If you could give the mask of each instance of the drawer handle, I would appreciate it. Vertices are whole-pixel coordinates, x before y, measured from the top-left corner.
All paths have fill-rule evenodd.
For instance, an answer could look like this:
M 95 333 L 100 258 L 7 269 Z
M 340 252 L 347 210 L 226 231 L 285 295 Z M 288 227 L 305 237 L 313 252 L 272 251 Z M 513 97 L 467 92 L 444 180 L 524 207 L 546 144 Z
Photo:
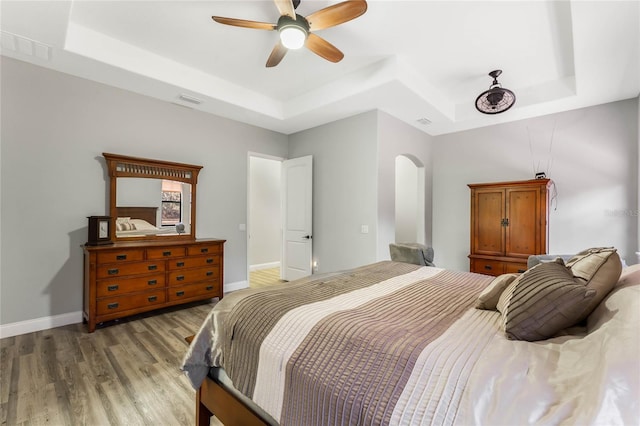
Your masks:
M 171 256 L 171 251 L 165 251 L 161 254 L 164 256 Z
M 177 293 L 176 291 L 176 296 L 182 296 L 184 295 L 184 291 L 178 291 Z
M 208 286 L 207 285 L 206 290 L 209 291 L 213 290 L 213 286 Z
M 155 279 L 151 280 L 148 280 L 148 285 L 155 285 L 157 284 L 157 280 Z
M 119 273 L 119 269 L 115 268 L 116 269 L 110 269 L 107 271 L 109 275 L 117 275 Z
M 206 276 L 211 276 L 213 275 L 213 271 L 207 271 L 206 274 Z
M 181 276 L 177 276 L 176 279 L 178 281 L 182 281 L 184 280 L 184 276 L 180 275 Z
M 208 252 L 208 248 L 201 248 L 201 253 L 206 253 Z
M 518 269 L 517 273 L 518 272 L 519 273 L 523 273 L 527 270 L 523 269 Z
M 116 256 L 116 260 L 125 260 L 127 259 L 127 255 L 125 254 L 121 254 Z
M 157 300 L 157 296 L 150 296 L 149 298 L 148 296 L 148 301 L 151 302 L 153 302 Z
M 148 270 L 157 270 L 157 265 L 149 265 L 148 268 Z
M 118 290 L 119 286 L 117 285 L 110 285 L 107 287 L 108 291 L 114 291 Z
M 492 270 L 492 266 L 488 265 L 484 265 L 484 269 L 488 270 Z
M 108 309 L 114 309 L 118 308 L 119 304 L 120 303 L 114 302 L 116 303 L 109 303 L 107 306 Z
M 213 263 L 214 259 L 212 258 L 207 258 L 206 261 L 207 264 L 209 264 Z
M 176 265 L 178 267 L 182 267 L 184 266 L 184 262 L 177 262 Z

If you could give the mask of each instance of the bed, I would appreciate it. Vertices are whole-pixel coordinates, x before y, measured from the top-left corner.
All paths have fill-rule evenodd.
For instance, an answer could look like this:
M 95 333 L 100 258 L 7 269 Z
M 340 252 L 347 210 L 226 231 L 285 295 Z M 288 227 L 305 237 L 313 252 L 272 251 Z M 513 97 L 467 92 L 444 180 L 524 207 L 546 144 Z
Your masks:
M 172 226 L 170 227 L 160 227 L 156 226 L 157 220 L 157 207 L 137 207 L 116 207 L 117 212 L 116 223 L 116 235 L 119 237 L 137 237 L 151 235 L 176 234 L 176 228 Z
M 590 288 L 595 281 L 582 283 L 570 273 L 576 285 L 570 297 L 579 292 L 581 306 L 594 305 L 586 317 L 582 307 L 572 320 L 578 323 L 553 331 L 552 338 L 521 340 L 505 331 L 513 332 L 519 307 L 514 301 L 525 284 L 552 270 L 572 269 L 560 259 L 509 280 L 472 273 L 444 270 L 440 268 L 385 261 L 343 272 L 311 277 L 265 289 L 232 292 L 215 306 L 192 341 L 182 367 L 196 391 L 196 423 L 207 426 L 213 413 L 226 425 L 296 425 L 539 424 L 638 424 L 640 413 L 640 264 L 622 269 L 618 262 L 616 277 L 608 292 Z M 567 321 L 565 298 L 554 293 L 553 302 L 561 307 L 560 325 Z

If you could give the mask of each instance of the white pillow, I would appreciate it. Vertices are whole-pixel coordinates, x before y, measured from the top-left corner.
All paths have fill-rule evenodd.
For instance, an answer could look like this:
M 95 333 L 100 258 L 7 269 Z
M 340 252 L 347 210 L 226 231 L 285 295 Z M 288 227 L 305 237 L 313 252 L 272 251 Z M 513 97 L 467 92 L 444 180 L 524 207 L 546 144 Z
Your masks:
M 159 229 L 146 221 L 141 219 L 130 219 L 130 221 L 135 227 L 135 229 L 140 230 L 155 230 Z

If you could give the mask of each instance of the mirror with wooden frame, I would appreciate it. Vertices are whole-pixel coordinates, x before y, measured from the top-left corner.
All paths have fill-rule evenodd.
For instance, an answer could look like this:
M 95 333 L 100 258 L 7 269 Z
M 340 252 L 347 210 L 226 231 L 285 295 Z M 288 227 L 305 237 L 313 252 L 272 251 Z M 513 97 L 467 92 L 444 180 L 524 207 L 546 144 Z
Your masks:
M 183 239 L 194 240 L 196 227 L 196 191 L 198 174 L 202 166 L 133 157 L 107 153 L 103 153 L 107 166 L 110 182 L 109 208 L 115 241 L 133 241 L 167 239 L 165 240 Z

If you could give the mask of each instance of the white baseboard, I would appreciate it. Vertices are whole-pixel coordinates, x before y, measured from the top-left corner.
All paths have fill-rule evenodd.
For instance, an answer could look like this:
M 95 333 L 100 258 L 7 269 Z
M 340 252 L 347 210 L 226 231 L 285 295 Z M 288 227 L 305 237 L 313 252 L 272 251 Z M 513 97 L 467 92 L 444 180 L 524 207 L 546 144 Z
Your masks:
M 53 328 L 82 322 L 83 318 L 82 311 L 68 313 L 17 322 L 8 324 L 0 325 L 0 338 L 4 338 Z
M 252 271 L 267 269 L 271 269 L 273 268 L 280 267 L 280 261 L 276 261 L 276 262 L 263 263 L 263 264 L 250 265 L 249 270 Z
M 247 288 L 249 287 L 249 283 L 245 280 L 246 281 L 241 281 L 230 283 L 225 283 L 224 286 L 224 293 L 226 293 L 242 289 Z

